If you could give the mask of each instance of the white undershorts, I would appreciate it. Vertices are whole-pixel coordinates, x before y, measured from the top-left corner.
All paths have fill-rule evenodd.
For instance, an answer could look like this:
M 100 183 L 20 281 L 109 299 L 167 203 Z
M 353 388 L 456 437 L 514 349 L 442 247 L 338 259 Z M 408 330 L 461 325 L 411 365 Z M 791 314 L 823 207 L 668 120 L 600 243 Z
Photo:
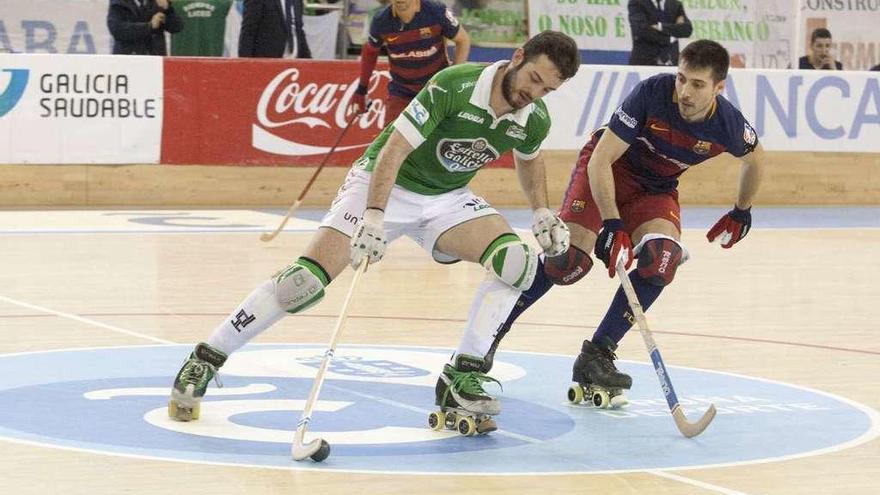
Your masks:
M 422 195 L 394 185 L 384 214 L 384 226 L 389 243 L 404 235 L 412 239 L 432 255 L 437 262 L 448 264 L 459 260 L 454 257 L 437 251 L 434 246 L 441 235 L 452 228 L 465 222 L 488 215 L 500 214 L 481 197 L 477 196 L 466 186 L 449 192 L 437 195 Z M 365 209 L 371 173 L 360 169 L 352 168 L 338 192 L 330 208 L 321 221 L 321 226 L 332 228 L 350 237 L 352 236 L 357 222 Z

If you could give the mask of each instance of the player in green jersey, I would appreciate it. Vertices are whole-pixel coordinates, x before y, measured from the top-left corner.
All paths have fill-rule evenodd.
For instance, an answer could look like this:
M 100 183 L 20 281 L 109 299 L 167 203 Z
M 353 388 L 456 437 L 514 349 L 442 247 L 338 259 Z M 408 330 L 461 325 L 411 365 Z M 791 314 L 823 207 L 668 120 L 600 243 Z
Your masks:
M 214 331 L 207 342 L 198 344 L 175 378 L 168 410 L 173 419 L 185 421 L 198 418 L 198 406 L 209 382 L 229 355 L 289 313 L 299 313 L 323 299 L 325 287 L 350 264 L 355 268 L 367 259 L 372 264 L 382 259 L 387 243 L 405 235 L 416 241 L 441 264 L 464 260 L 479 263 L 489 272 L 470 308 L 468 326 L 463 342 L 443 371 L 437 384 L 438 426 L 457 426 L 461 418 L 468 434 L 489 432 L 496 428 L 491 416 L 500 412 L 500 402 L 482 389 L 490 363 L 483 362 L 495 337 L 479 328 L 488 315 L 508 311 L 493 301 L 507 301 L 545 278 L 539 254 L 519 238 L 501 215 L 466 186 L 481 167 L 512 149 L 521 186 L 534 213 L 533 231 L 544 252 L 551 256 L 565 252 L 570 242 L 567 227 L 548 207 L 545 168 L 540 149 L 550 127 L 550 118 L 541 98 L 576 74 L 581 62 L 575 41 L 560 32 L 546 31 L 532 38 L 513 53 L 512 59 L 488 66 L 456 65 L 437 73 L 392 124 L 385 128 L 350 171 L 304 255 L 257 287 Z

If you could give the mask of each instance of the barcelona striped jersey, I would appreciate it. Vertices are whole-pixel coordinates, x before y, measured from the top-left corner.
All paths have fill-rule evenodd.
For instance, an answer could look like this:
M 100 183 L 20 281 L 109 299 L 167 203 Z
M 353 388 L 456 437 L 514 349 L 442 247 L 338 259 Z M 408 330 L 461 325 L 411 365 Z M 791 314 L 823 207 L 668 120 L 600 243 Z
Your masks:
M 758 144 L 757 134 L 739 110 L 719 94 L 707 119 L 701 122 L 687 122 L 680 116 L 675 89 L 676 75 L 666 73 L 653 76 L 639 83 L 612 116 L 607 127 L 630 145 L 622 160 L 639 183 L 649 191 L 664 192 L 677 188 L 678 178 L 688 168 L 724 152 L 740 157 L 752 152 Z
M 390 94 L 411 99 L 425 85 L 432 75 L 450 65 L 444 38 L 454 39 L 460 28 L 459 21 L 445 5 L 431 0 L 421 0 L 414 18 L 408 23 L 403 23 L 391 7 L 383 9 L 373 19 L 370 26 L 369 43 L 377 48 L 385 46 L 388 53 L 391 77 L 388 89 Z

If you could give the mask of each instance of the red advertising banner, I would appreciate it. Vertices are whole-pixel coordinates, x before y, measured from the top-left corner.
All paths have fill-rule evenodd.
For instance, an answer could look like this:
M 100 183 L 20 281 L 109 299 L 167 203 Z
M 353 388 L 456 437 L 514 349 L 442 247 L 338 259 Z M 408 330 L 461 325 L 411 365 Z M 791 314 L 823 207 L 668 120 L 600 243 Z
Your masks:
M 164 75 L 164 117 L 161 162 L 168 164 L 276 165 L 280 166 L 317 165 L 322 161 L 346 125 L 345 111 L 358 83 L 359 66 L 357 61 L 165 58 Z M 361 155 L 386 124 L 384 102 L 389 76 L 386 70 L 376 70 L 371 81 L 368 98 L 375 100 L 370 110 L 355 120 L 330 159 L 329 164 L 347 166 Z

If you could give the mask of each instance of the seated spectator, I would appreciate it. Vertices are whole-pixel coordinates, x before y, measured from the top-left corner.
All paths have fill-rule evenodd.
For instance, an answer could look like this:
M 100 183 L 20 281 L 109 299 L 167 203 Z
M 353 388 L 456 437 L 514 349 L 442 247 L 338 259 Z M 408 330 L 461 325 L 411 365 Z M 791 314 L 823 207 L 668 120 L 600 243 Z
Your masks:
M 841 62 L 835 60 L 831 54 L 832 44 L 832 37 L 830 31 L 825 28 L 818 28 L 813 31 L 811 37 L 810 54 L 804 56 L 799 59 L 799 69 L 816 70 L 843 70 Z
M 175 33 L 180 32 L 183 28 L 183 22 L 177 14 L 171 4 L 171 0 L 110 0 L 107 21 L 108 28 L 114 39 L 113 54 L 167 55 L 164 32 Z

